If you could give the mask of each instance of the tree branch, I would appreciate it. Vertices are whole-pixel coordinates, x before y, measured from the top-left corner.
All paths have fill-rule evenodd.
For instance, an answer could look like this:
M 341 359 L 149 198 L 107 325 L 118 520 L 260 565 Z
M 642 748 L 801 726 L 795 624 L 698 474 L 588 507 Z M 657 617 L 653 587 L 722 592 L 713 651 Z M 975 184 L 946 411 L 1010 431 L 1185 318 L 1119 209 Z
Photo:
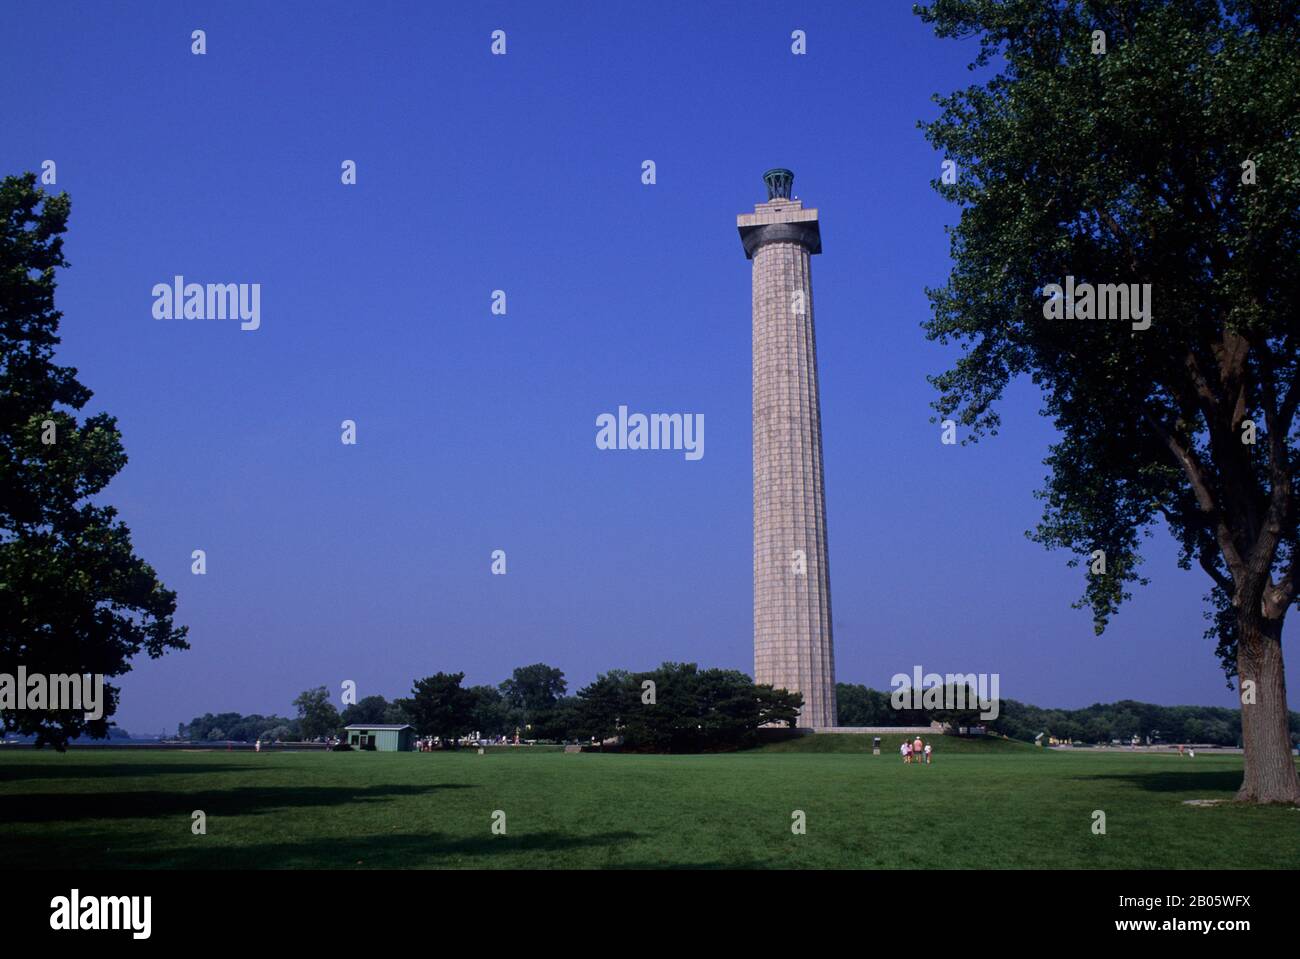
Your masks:
M 1143 410 L 1144 417 L 1171 452 L 1188 477 L 1199 507 L 1207 518 L 1214 531 L 1215 539 L 1234 579 L 1245 572 L 1246 566 L 1233 540 L 1220 508 L 1206 479 L 1204 468 L 1192 449 L 1183 445 L 1170 431 L 1165 429 L 1149 412 Z

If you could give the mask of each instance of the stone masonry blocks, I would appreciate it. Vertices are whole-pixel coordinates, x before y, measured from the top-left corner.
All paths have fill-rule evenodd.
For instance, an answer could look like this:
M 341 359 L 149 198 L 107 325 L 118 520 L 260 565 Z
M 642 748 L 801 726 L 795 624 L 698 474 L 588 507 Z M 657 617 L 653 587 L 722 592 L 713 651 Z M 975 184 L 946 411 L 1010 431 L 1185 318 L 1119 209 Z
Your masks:
M 800 726 L 825 727 L 837 725 L 820 415 L 810 257 L 821 249 L 816 210 L 803 210 L 799 201 L 776 200 L 757 205 L 755 214 L 737 218 L 748 253 L 752 249 L 754 577 L 755 681 L 803 693 L 804 701 Z M 806 557 L 806 575 L 795 571 L 795 550 L 802 550 Z M 783 226 L 798 223 L 797 231 Z

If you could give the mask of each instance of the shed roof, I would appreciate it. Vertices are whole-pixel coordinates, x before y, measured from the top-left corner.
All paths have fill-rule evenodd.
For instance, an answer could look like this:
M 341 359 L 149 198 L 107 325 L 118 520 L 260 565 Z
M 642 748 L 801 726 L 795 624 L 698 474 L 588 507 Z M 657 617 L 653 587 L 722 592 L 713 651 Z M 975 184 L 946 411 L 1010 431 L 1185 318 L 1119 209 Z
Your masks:
M 350 730 L 397 730 L 413 728 L 408 724 L 350 724 L 343 728 Z

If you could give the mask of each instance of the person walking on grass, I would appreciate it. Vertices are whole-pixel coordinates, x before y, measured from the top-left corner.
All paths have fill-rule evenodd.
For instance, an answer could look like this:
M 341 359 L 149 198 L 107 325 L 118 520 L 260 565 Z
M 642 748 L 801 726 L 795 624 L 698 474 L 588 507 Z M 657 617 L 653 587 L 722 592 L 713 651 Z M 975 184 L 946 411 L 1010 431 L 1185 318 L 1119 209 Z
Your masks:
M 924 746 L 924 750 L 925 764 L 927 765 L 931 764 L 931 758 L 932 748 L 931 744 L 927 742 Z
M 911 744 L 905 741 L 900 745 L 900 755 L 902 756 L 904 764 L 909 764 L 911 760 Z

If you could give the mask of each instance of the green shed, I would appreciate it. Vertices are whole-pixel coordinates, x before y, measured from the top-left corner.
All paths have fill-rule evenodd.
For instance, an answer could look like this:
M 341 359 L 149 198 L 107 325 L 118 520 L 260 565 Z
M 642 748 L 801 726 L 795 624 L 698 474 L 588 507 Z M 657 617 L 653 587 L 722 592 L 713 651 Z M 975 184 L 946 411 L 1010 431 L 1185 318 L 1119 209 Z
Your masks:
M 345 727 L 348 737 L 348 743 L 355 749 L 383 751 L 409 751 L 413 748 L 414 728 L 407 724 L 398 725 L 386 724 L 353 724 Z

